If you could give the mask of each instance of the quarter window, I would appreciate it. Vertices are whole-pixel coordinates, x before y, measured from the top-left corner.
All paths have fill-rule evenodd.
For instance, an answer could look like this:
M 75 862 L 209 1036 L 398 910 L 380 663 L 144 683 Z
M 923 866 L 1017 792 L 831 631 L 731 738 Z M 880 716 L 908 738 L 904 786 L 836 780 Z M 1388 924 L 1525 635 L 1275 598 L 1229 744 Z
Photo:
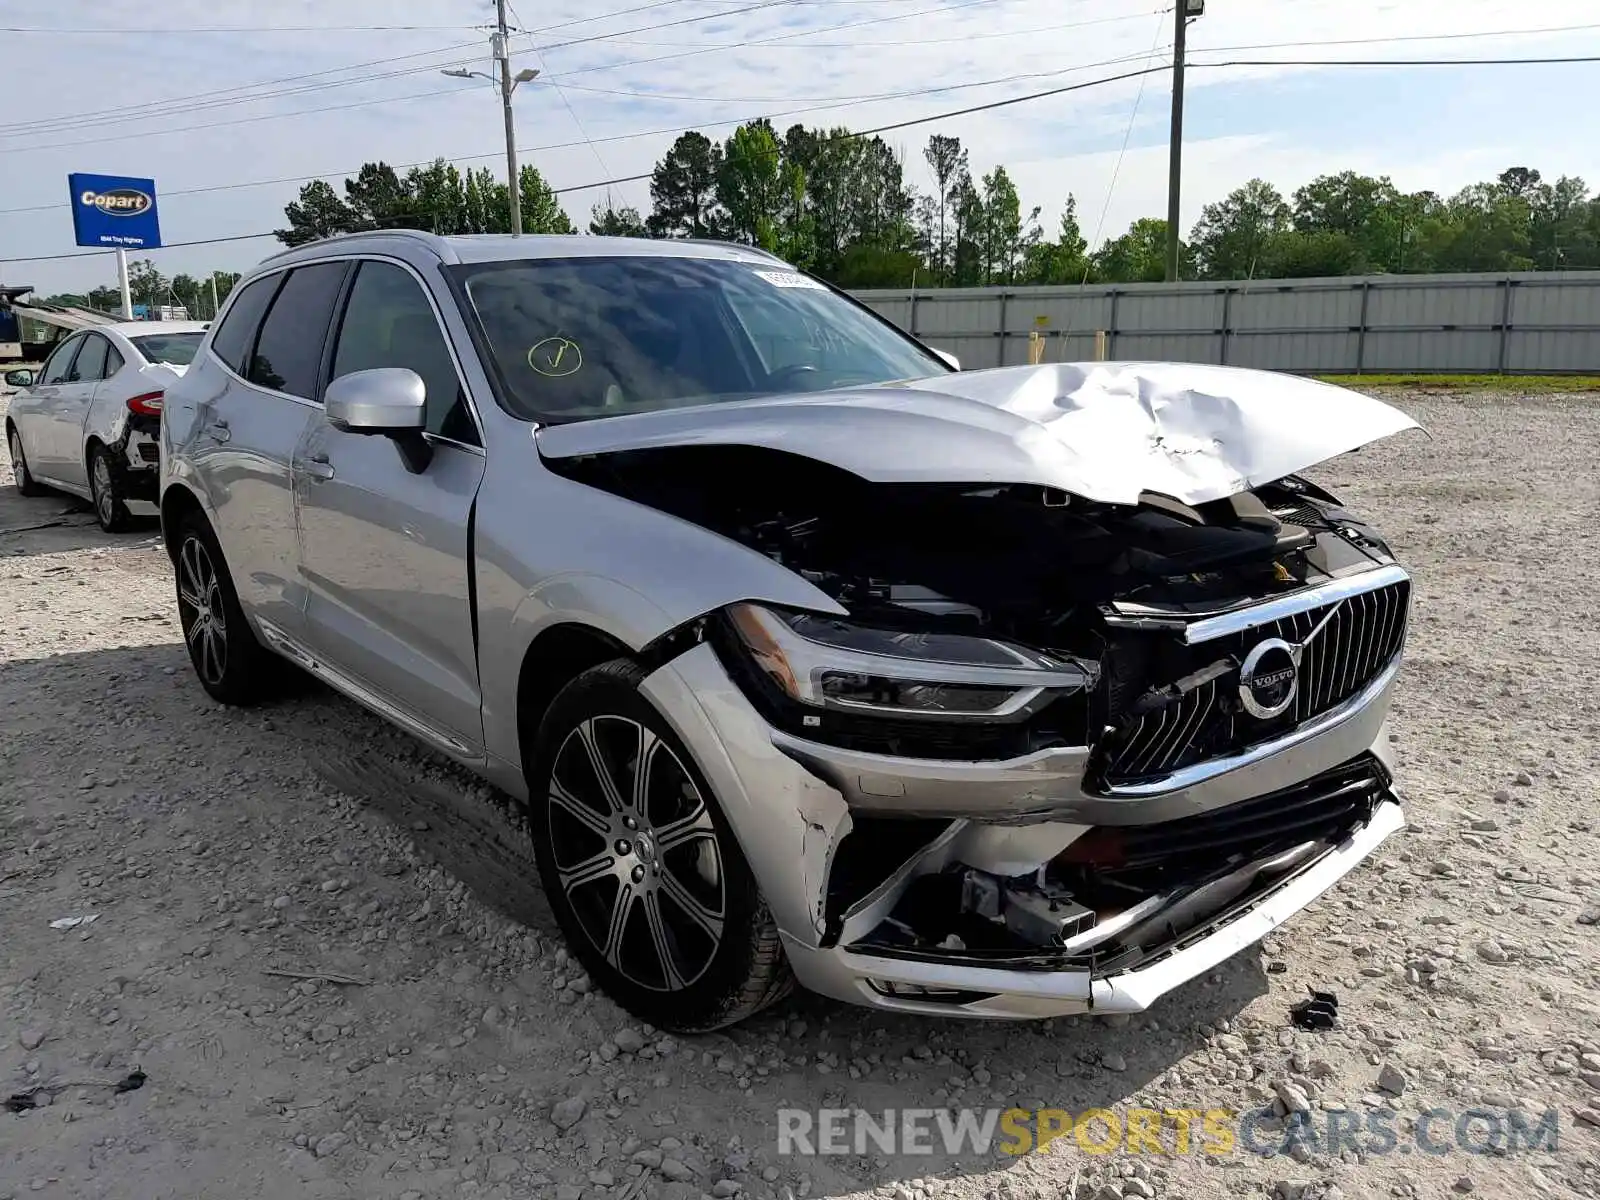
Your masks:
M 429 432 L 475 446 L 479 441 L 446 339 L 433 309 L 418 282 L 405 269 L 380 261 L 363 261 L 351 289 L 336 344 L 331 379 L 361 370 L 384 367 L 409 368 L 424 381 L 426 397 L 426 427 Z
M 82 335 L 78 335 L 60 344 L 45 363 L 39 380 L 40 384 L 58 384 L 63 383 L 73 360 L 84 340 Z
M 212 338 L 211 351 L 238 374 L 244 374 L 246 357 L 255 340 L 261 318 L 282 280 L 282 276 L 274 274 L 257 280 L 244 287 L 238 297 L 234 300 Z
M 327 331 L 346 268 L 343 262 L 317 264 L 293 270 L 278 293 L 264 321 L 245 376 L 252 384 L 305 399 L 316 399 L 318 380 Z
M 105 378 L 106 356 L 109 346 L 104 338 L 92 334 L 86 336 L 83 347 L 67 377 L 68 382 L 96 382 Z

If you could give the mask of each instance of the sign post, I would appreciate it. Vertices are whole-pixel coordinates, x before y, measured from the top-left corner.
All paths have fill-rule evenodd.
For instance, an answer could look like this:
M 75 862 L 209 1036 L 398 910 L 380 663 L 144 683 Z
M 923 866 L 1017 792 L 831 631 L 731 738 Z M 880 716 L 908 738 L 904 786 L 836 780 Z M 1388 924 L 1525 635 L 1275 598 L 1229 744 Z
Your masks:
M 131 320 L 133 315 L 127 256 L 127 248 L 154 249 L 162 246 L 154 180 L 148 179 L 76 173 L 68 175 L 76 245 L 99 248 L 112 247 L 116 250 L 123 319 Z

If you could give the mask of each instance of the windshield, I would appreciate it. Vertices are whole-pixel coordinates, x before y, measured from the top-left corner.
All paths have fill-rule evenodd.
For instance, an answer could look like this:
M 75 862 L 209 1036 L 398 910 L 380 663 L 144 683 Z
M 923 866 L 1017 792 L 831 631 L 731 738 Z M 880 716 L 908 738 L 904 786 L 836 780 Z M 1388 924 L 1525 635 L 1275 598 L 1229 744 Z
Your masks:
M 948 365 L 882 320 L 811 279 L 777 263 L 641 256 L 506 261 L 459 269 L 465 290 L 519 416 L 555 422 L 580 420 L 781 393 L 809 392 L 849 386 L 866 386 L 948 373 Z
M 192 363 L 204 336 L 202 331 L 132 336 L 129 340 L 146 360 L 153 363 L 164 363 L 174 365 L 187 365 Z

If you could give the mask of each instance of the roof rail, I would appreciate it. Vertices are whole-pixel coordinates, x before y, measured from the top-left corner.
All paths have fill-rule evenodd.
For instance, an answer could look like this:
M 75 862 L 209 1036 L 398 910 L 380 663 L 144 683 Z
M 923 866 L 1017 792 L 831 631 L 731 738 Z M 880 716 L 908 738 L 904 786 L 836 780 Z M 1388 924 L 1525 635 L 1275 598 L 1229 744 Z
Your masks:
M 694 244 L 737 249 L 757 254 L 779 263 L 785 262 L 776 255 L 760 247 L 725 239 L 711 238 L 693 238 L 675 239 L 656 239 L 654 240 L 676 241 L 688 244 Z
M 381 238 L 401 237 L 421 242 L 438 251 L 442 251 L 449 245 L 443 237 L 426 231 L 408 228 L 391 228 L 343 232 L 334 234 L 295 246 L 285 248 L 263 259 L 262 263 L 271 262 L 301 251 L 330 244 Z

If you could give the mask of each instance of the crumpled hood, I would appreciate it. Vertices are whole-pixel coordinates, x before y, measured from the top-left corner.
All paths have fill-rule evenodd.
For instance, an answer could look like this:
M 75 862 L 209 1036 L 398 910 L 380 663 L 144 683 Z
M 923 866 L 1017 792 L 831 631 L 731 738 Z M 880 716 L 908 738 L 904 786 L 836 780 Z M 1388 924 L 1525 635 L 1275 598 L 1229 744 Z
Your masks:
M 1094 501 L 1133 505 L 1148 491 L 1194 505 L 1217 500 L 1283 477 L 1418 424 L 1400 410 L 1358 392 L 1296 376 L 1247 369 L 1182 363 L 1062 363 L 958 373 L 900 384 L 703 405 L 544 427 L 535 435 L 541 455 L 554 459 L 631 450 L 680 446 L 745 445 L 784 451 L 828 463 L 874 482 L 1035 484 L 1067 491 Z

